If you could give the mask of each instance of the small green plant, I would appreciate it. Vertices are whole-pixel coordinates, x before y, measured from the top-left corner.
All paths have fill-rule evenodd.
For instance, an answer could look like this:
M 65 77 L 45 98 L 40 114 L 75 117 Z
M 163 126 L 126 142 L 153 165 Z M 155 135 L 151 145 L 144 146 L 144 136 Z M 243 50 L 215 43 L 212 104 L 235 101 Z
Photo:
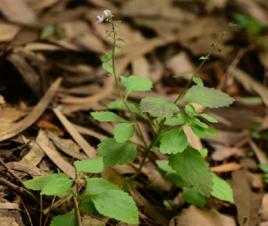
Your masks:
M 42 195 L 57 196 L 66 200 L 72 196 L 75 209 L 63 215 L 56 216 L 52 219 L 51 226 L 61 226 L 67 224 L 71 226 L 81 225 L 80 211 L 86 214 L 98 213 L 113 219 L 131 224 L 139 224 L 138 209 L 133 198 L 129 195 L 127 186 L 122 190 L 118 186 L 99 176 L 106 166 L 131 163 L 136 159 L 138 151 L 142 152 L 143 156 L 136 174 L 126 180 L 126 184 L 131 186 L 128 182 L 138 177 L 151 152 L 158 151 L 167 156 L 166 160 L 159 160 L 155 162 L 159 169 L 174 185 L 183 188 L 183 197 L 185 201 L 203 207 L 210 196 L 233 203 L 232 191 L 228 183 L 211 172 L 205 158 L 207 154 L 207 149 L 195 150 L 189 143 L 184 128 L 188 127 L 200 138 L 215 134 L 215 130 L 209 124 L 218 122 L 213 116 L 203 112 L 197 111 L 194 104 L 198 104 L 208 108 L 216 108 L 228 106 L 234 102 L 232 98 L 221 91 L 206 87 L 198 76 L 199 70 L 195 73 L 183 92 L 179 94 L 175 101 L 171 102 L 161 98 L 147 96 L 141 100 L 139 104 L 130 101 L 128 96 L 135 92 L 143 92 L 150 91 L 153 86 L 151 80 L 135 75 L 118 75 L 116 68 L 116 53 L 120 50 L 119 43 L 123 41 L 118 35 L 117 31 L 119 22 L 115 20 L 110 10 L 105 10 L 104 15 L 96 17 L 98 23 L 105 21 L 111 24 L 112 30 L 108 32 L 108 36 L 112 38 L 113 42 L 112 52 L 102 57 L 102 67 L 109 75 L 114 77 L 117 93 L 119 98 L 109 103 L 106 111 L 91 112 L 91 117 L 100 122 L 114 122 L 113 136 L 102 140 L 98 146 L 98 157 L 94 159 L 83 160 L 74 162 L 76 173 L 75 180 L 70 179 L 67 175 L 60 173 L 35 178 L 25 182 L 25 186 L 29 189 L 40 191 Z M 152 141 L 148 145 L 140 125 L 140 121 L 148 123 L 153 134 Z M 134 143 L 131 139 L 135 134 L 142 140 L 142 145 Z M 210 53 L 200 59 L 202 65 L 209 59 Z

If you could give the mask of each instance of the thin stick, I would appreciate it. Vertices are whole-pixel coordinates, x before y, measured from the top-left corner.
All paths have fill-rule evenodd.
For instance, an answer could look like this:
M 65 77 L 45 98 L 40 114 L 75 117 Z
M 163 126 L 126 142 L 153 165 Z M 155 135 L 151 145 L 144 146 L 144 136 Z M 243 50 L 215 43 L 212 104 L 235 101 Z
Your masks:
M 0 164 L 6 169 L 8 173 L 16 179 L 20 184 L 24 186 L 23 182 L 14 172 L 1 158 L 0 160 Z
M 77 221 L 78 226 L 82 226 L 81 217 L 79 206 L 77 198 L 75 193 L 73 193 L 73 198 L 75 210 Z

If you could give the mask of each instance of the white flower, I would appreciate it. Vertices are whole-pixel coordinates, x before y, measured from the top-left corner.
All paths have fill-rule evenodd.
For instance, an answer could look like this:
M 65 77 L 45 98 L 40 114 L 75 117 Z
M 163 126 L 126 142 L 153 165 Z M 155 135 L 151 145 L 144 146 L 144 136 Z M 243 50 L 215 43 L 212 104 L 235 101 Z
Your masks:
M 97 16 L 96 19 L 96 23 L 102 23 L 104 20 L 105 19 L 104 16 Z
M 102 23 L 103 22 L 108 18 L 112 17 L 112 13 L 111 10 L 107 9 L 106 8 L 103 12 L 103 15 L 99 16 L 96 17 L 96 23 Z
M 106 9 L 102 12 L 104 13 L 104 17 L 107 18 L 111 16 L 112 15 L 111 10 L 107 9 Z

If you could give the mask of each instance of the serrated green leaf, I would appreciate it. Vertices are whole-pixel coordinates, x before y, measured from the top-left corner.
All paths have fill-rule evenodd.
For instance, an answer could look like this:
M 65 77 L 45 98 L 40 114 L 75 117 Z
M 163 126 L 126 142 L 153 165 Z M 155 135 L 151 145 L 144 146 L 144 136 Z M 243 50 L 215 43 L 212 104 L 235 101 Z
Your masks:
M 205 197 L 193 190 L 188 188 L 184 188 L 186 189 L 183 189 L 182 196 L 184 200 L 188 203 L 193 204 L 197 206 L 202 208 L 203 207 L 205 206 L 207 202 L 207 198 Z
M 116 190 L 111 190 L 93 197 L 92 196 L 92 201 L 94 204 L 97 211 L 101 214 L 117 220 L 122 221 L 129 224 L 138 224 L 139 221 L 138 216 L 138 211 L 134 201 L 131 196 L 126 193 L 122 191 Z
M 61 197 L 66 195 L 69 193 L 72 186 L 73 182 L 68 176 L 62 173 L 56 173 L 58 174 L 53 174 L 45 176 L 39 176 L 32 179 L 24 182 L 25 187 L 32 190 L 40 190 L 43 195 L 59 196 Z
M 92 112 L 90 113 L 92 117 L 96 120 L 104 122 L 114 122 L 112 121 L 119 122 L 123 122 L 127 121 L 123 118 L 112 112 L 106 111 L 101 111 L 97 112 Z
M 184 109 L 185 112 L 188 116 L 192 118 L 193 117 L 196 115 L 196 112 L 193 106 L 189 105 L 186 105 Z
M 120 123 L 115 126 L 113 132 L 115 140 L 119 143 L 123 143 L 129 140 L 129 138 L 133 136 L 134 134 L 134 128 L 132 123 Z
M 102 64 L 102 68 L 107 72 L 110 74 L 113 74 L 113 69 L 111 64 L 107 62 L 103 62 Z
M 234 102 L 234 99 L 225 93 L 219 90 L 202 86 L 192 86 L 187 92 L 184 98 L 185 103 L 186 102 L 193 103 L 197 103 L 205 107 L 214 108 L 223 107 L 228 106 Z
M 200 116 L 209 122 L 213 123 L 217 123 L 218 121 L 215 117 L 209 114 L 205 113 L 201 114 Z
M 202 195 L 206 196 L 206 197 L 210 195 L 212 190 L 212 175 L 209 169 L 208 164 L 205 160 L 200 154 L 200 153 L 192 148 L 188 147 L 183 153 L 179 153 L 174 155 L 171 155 L 169 161 L 170 166 L 172 167 L 183 180 L 187 186 L 187 187 L 192 189 Z
M 61 178 L 50 181 L 46 185 L 41 192 L 42 195 L 54 196 L 58 196 L 61 197 L 68 195 L 71 189 L 73 182 L 71 179 L 67 178 Z
M 160 142 L 160 151 L 161 153 L 174 154 L 178 153 L 183 152 L 188 145 L 188 141 L 183 129 L 179 128 L 174 128 L 162 134 L 161 133 Z
M 154 97 L 146 97 L 142 99 L 141 102 L 140 106 L 143 113 L 144 112 L 149 113 L 152 117 L 156 117 L 160 119 L 167 118 L 171 118 L 176 112 L 177 114 L 179 110 L 177 106 L 173 103 L 171 103 L 163 99 L 158 98 Z
M 108 217 L 130 224 L 138 224 L 139 220 L 138 215 L 138 210 L 134 201 L 131 196 L 127 193 L 119 189 L 117 186 L 102 178 L 93 178 L 91 179 L 87 179 L 87 185 L 85 193 L 86 196 L 90 197 L 90 199 L 93 203 L 97 211 L 101 214 Z
M 103 159 L 104 158 L 100 157 L 95 159 L 91 159 L 79 160 L 74 162 L 74 165 L 78 172 L 89 173 L 100 173 L 102 172 L 104 168 Z
M 102 157 L 103 155 L 104 164 L 108 166 L 110 165 L 123 164 L 133 161 L 136 157 L 137 152 L 136 150 L 137 146 L 131 142 L 117 143 L 114 138 L 105 138 L 98 146 L 98 150 Z
M 136 91 L 150 91 L 152 87 L 152 82 L 149 80 L 145 78 L 138 76 L 132 75 L 128 77 L 122 76 L 121 75 L 122 84 L 125 86 L 126 90 L 126 96 L 128 96 L 131 92 Z
M 134 113 L 139 114 L 140 114 L 140 111 L 138 105 L 134 103 L 132 103 L 128 101 L 128 103 L 129 109 L 127 109 L 123 101 L 121 100 L 116 100 L 114 101 L 113 101 L 108 104 L 108 108 L 111 109 L 122 110 L 127 111 L 129 110 Z
M 217 176 L 218 175 L 213 174 L 213 188 L 211 194 L 213 196 L 216 198 L 232 203 L 234 203 L 233 193 L 230 185 L 224 180 Z
M 75 212 L 73 209 L 72 211 L 71 211 L 67 213 L 62 215 L 58 215 L 54 217 L 53 218 L 50 224 L 50 226 L 78 226 Z

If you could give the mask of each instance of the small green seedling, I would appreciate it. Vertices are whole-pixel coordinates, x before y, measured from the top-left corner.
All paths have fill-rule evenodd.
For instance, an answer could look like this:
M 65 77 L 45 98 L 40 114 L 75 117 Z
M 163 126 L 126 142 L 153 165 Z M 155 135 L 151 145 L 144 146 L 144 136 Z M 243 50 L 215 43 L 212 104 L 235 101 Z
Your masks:
M 127 185 L 124 190 L 100 176 L 105 167 L 131 163 L 136 159 L 138 150 L 143 151 L 143 156 L 136 174 L 132 177 L 132 181 L 139 175 L 151 152 L 158 151 L 166 156 L 166 160 L 159 160 L 155 162 L 160 170 L 174 185 L 183 189 L 182 196 L 185 201 L 201 207 L 205 205 L 208 198 L 212 196 L 221 200 L 233 203 L 232 191 L 228 183 L 211 172 L 206 160 L 207 150 L 203 149 L 197 150 L 191 146 L 184 128 L 189 127 L 196 136 L 201 138 L 215 134 L 215 129 L 210 125 L 218 120 L 211 115 L 195 109 L 195 103 L 206 108 L 216 108 L 229 106 L 235 100 L 221 91 L 206 87 L 198 76 L 200 69 L 195 73 L 184 91 L 172 102 L 162 98 L 148 96 L 141 99 L 140 103 L 134 103 L 129 100 L 129 96 L 135 92 L 147 92 L 153 88 L 153 83 L 149 79 L 135 75 L 118 75 L 116 68 L 116 53 L 120 50 L 118 43 L 122 41 L 117 32 L 118 22 L 109 10 L 105 10 L 103 15 L 96 18 L 98 23 L 105 21 L 111 24 L 112 30 L 107 33 L 113 40 L 112 52 L 102 57 L 102 67 L 108 74 L 114 78 L 118 95 L 117 99 L 108 104 L 107 110 L 103 111 L 91 112 L 91 117 L 98 122 L 111 122 L 115 124 L 113 131 L 113 137 L 102 139 L 98 146 L 98 157 L 94 159 L 83 160 L 74 162 L 77 177 L 74 181 L 64 174 L 60 173 L 35 178 L 25 182 L 25 186 L 29 189 L 40 191 L 42 195 L 55 196 L 62 198 L 73 197 L 75 208 L 66 214 L 57 216 L 52 219 L 51 226 L 71 225 L 69 226 L 81 225 L 80 211 L 86 214 L 100 214 L 110 218 L 130 224 L 139 224 L 138 208 L 133 198 L 129 194 Z M 147 143 L 140 125 L 141 121 L 150 125 L 153 136 L 151 142 Z M 143 142 L 138 144 L 131 139 L 135 134 Z M 200 58 L 202 66 L 209 59 L 209 55 Z

